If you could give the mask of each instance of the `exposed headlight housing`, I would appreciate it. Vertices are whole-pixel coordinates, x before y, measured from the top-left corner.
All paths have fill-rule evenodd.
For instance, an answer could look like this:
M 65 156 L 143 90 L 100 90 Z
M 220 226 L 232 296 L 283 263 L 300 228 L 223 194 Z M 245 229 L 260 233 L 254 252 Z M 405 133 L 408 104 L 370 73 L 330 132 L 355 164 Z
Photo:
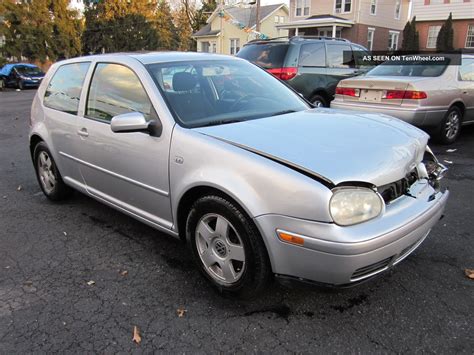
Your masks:
M 343 187 L 334 189 L 329 205 L 330 209 L 330 213 L 335 223 L 339 225 L 346 226 L 357 224 L 366 221 L 370 220 L 378 216 L 382 213 L 384 206 L 384 202 L 378 193 L 371 189 L 362 187 Z

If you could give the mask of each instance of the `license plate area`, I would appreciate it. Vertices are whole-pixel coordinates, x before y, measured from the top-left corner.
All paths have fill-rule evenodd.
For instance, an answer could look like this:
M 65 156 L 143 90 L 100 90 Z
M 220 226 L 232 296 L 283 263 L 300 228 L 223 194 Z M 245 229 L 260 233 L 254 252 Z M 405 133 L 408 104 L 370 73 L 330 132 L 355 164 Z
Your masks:
M 366 102 L 381 102 L 382 98 L 383 92 L 382 90 L 361 89 L 359 101 Z

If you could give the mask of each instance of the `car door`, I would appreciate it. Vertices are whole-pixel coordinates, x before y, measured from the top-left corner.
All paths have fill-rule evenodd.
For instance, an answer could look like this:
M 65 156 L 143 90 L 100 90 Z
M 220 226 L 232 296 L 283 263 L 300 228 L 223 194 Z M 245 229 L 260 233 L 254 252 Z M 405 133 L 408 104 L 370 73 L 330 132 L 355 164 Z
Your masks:
M 52 76 L 45 89 L 44 94 L 41 91 L 43 106 L 44 120 L 48 128 L 49 135 L 52 153 L 62 175 L 64 180 L 75 185 L 82 185 L 82 179 L 77 161 L 74 160 L 77 155 L 77 146 L 79 139 L 76 133 L 77 117 L 82 89 L 85 78 L 91 63 L 89 62 L 78 62 L 59 66 Z M 32 112 L 32 114 L 38 115 L 39 113 Z
M 464 116 L 464 122 L 474 122 L 474 58 L 462 58 L 462 64 L 459 68 L 458 83 L 460 91 L 460 95 L 464 103 L 466 108 Z
M 171 133 L 163 134 L 157 138 L 143 132 L 113 133 L 110 127 L 110 121 L 116 115 L 132 112 L 141 112 L 147 120 L 158 120 L 157 114 L 138 76 L 130 67 L 116 63 L 97 63 L 91 78 L 83 116 L 78 118 L 78 134 L 81 138 L 80 151 L 81 172 L 89 193 L 114 205 L 165 228 L 171 228 L 172 222 L 169 193 L 168 164 L 169 148 Z
M 326 43 L 327 61 L 327 83 L 328 91 L 331 96 L 334 96 L 336 87 L 339 81 L 356 75 L 355 59 L 350 45 L 346 43 Z
M 301 45 L 298 61 L 298 74 L 292 81 L 292 85 L 297 91 L 301 93 L 310 101 L 316 92 L 327 91 L 326 54 L 325 45 L 323 41 L 316 41 Z

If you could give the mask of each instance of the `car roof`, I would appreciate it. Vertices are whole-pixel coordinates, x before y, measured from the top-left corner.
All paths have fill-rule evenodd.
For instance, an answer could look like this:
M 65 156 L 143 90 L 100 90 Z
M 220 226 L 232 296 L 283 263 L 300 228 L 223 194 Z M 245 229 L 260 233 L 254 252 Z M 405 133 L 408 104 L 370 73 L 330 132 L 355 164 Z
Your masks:
M 185 61 L 212 60 L 242 60 L 232 56 L 218 54 L 198 52 L 184 52 L 164 51 L 162 52 L 124 52 L 93 55 L 85 56 L 67 60 L 67 62 L 81 61 L 93 59 L 98 61 L 102 60 L 106 61 L 125 57 L 134 58 L 143 64 L 162 63 Z

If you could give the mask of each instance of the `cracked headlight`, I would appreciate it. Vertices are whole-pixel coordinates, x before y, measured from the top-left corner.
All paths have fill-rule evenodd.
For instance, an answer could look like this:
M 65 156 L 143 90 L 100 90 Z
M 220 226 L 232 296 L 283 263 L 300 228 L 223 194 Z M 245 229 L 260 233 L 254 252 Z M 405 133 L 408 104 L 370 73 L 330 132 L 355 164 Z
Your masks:
M 368 188 L 358 187 L 346 187 L 333 190 L 333 195 L 330 201 L 330 213 L 335 223 L 339 225 L 346 226 L 360 223 L 374 218 L 381 214 L 383 210 L 383 202 L 380 196 L 374 191 Z

